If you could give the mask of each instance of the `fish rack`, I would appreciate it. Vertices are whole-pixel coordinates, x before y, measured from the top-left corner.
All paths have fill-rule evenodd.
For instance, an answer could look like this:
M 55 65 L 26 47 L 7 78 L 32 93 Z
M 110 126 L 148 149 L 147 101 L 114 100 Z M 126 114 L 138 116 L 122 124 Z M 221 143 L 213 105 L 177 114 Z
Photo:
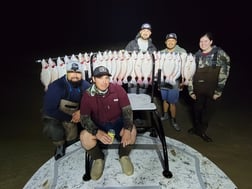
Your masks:
M 185 53 L 180 54 L 176 53 L 163 53 L 159 51 L 152 53 L 131 52 L 122 50 L 118 51 L 109 51 L 90 53 L 80 53 L 75 55 L 53 58 L 39 60 L 35 61 L 42 64 L 41 76 L 40 79 L 46 90 L 49 84 L 58 78 L 66 74 L 66 64 L 71 60 L 79 61 L 82 67 L 83 78 L 91 82 L 92 71 L 90 61 L 91 57 L 93 58 L 92 63 L 93 69 L 97 66 L 102 65 L 108 68 L 112 76 L 111 78 L 111 82 L 121 85 L 127 83 L 133 86 L 139 86 L 142 88 L 147 88 L 149 84 L 151 84 L 152 80 L 156 80 L 159 84 L 165 82 L 174 85 L 179 77 L 182 77 L 185 85 L 187 85 L 194 74 L 196 69 L 195 59 L 193 55 Z M 155 69 L 152 65 L 152 54 L 155 59 Z

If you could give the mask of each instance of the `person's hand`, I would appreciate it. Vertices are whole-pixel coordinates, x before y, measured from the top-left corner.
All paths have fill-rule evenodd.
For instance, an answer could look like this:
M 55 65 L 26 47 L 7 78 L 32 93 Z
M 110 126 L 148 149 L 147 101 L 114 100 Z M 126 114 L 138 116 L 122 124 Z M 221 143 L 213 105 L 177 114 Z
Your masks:
M 124 147 L 130 144 L 131 140 L 131 131 L 127 129 L 123 129 L 121 143 L 123 144 L 123 148 Z
M 179 85 L 179 91 L 182 91 L 184 87 L 184 82 L 181 82 Z
M 72 118 L 71 122 L 76 123 L 80 122 L 80 110 L 77 111 L 72 114 Z
M 190 93 L 190 97 L 194 100 L 196 100 L 196 96 L 193 92 L 191 95 Z
M 104 144 L 112 144 L 112 142 L 113 142 L 111 137 L 105 132 L 101 130 L 98 130 L 96 134 L 96 138 Z
M 213 100 L 217 100 L 221 95 L 217 94 L 214 94 L 213 96 Z

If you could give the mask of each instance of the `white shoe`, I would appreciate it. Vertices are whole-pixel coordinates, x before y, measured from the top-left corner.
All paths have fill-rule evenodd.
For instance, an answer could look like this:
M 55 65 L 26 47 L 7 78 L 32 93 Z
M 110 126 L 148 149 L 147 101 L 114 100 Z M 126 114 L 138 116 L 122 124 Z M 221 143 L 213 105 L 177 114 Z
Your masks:
M 129 157 L 127 156 L 122 156 L 119 161 L 120 161 L 121 166 L 122 168 L 122 172 L 128 176 L 132 175 L 134 172 L 134 168 L 132 163 Z
M 90 175 L 92 180 L 97 180 L 102 176 L 104 168 L 104 160 L 102 159 L 98 159 L 94 160 L 91 170 Z

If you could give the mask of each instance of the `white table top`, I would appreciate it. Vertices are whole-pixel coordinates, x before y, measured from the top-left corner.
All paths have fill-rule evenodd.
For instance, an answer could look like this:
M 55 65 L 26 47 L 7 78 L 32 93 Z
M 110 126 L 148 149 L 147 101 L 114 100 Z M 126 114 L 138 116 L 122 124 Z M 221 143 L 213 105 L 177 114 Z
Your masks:
M 154 110 L 156 109 L 156 105 L 155 104 L 151 102 L 151 98 L 150 96 L 146 94 L 142 94 L 128 93 L 128 95 L 132 108 L 132 110 Z

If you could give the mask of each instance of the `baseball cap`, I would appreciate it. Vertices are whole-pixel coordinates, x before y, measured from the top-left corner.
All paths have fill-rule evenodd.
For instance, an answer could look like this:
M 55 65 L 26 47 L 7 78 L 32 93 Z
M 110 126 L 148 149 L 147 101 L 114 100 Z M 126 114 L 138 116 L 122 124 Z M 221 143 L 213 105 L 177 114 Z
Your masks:
M 170 38 L 177 40 L 177 35 L 174 33 L 170 33 L 166 35 L 166 40 L 168 39 L 172 39 Z
M 94 77 L 98 77 L 106 75 L 111 76 L 111 74 L 110 74 L 108 69 L 106 67 L 102 66 L 99 66 L 95 68 L 93 74 Z
M 144 23 L 143 25 L 142 23 L 141 29 L 147 29 L 151 30 L 152 29 L 150 24 L 148 23 Z
M 81 72 L 81 66 L 79 62 L 78 61 L 74 61 L 70 60 L 66 65 L 66 71 L 69 72 L 70 71 Z

